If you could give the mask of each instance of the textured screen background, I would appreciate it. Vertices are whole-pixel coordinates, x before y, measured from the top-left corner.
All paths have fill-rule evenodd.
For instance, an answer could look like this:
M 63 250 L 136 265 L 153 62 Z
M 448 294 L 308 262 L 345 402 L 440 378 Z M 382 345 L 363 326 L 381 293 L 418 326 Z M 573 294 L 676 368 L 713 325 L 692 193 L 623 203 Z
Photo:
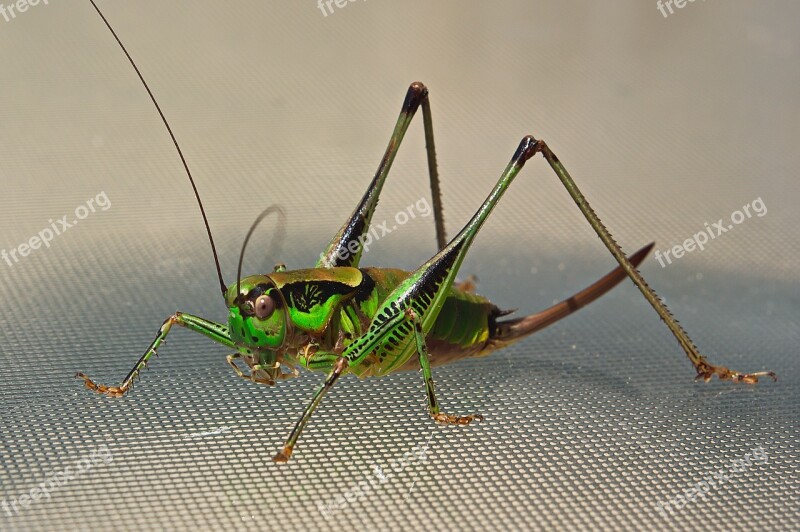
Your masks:
M 280 260 L 292 268 L 309 267 L 357 202 L 377 167 L 410 81 L 422 80 L 430 87 L 448 230 L 453 235 L 479 206 L 525 133 L 547 139 L 627 252 L 653 240 L 662 253 L 749 205 L 751 217 L 663 268 L 651 255 L 641 269 L 711 360 L 744 371 L 775 370 L 781 380 L 752 386 L 693 382 L 694 371 L 667 329 L 629 281 L 569 319 L 495 355 L 433 370 L 445 412 L 484 414 L 486 422 L 465 428 L 438 427 L 428 418 L 422 376 L 412 373 L 371 380 L 343 377 L 313 416 L 288 466 L 270 461 L 323 376 L 309 373 L 271 388 L 239 380 L 225 363 L 226 348 L 177 328 L 133 394 L 117 401 L 90 393 L 72 375 L 81 370 L 104 383 L 117 384 L 151 340 L 162 320 L 177 309 L 220 321 L 226 318 L 201 220 L 175 151 L 135 74 L 88 2 L 52 0 L 0 20 L 0 248 L 19 252 L 0 265 L 0 529 L 552 529 L 616 528 L 795 529 L 800 525 L 798 430 L 800 400 L 798 252 L 800 140 L 800 6 L 795 2 L 693 2 L 664 18 L 653 0 L 609 2 L 356 1 L 324 14 L 313 1 L 100 1 L 160 100 L 193 168 L 216 237 L 227 282 L 233 282 L 239 248 L 250 221 L 267 205 L 279 202 L 289 214 L 288 232 L 279 257 L 267 252 L 272 222 L 257 233 L 245 264 L 246 273 L 265 272 Z M 536 157 L 516 180 L 477 239 L 461 271 L 479 277 L 479 291 L 503 307 L 533 313 L 577 291 L 614 267 L 612 260 L 542 159 Z M 418 117 L 402 146 L 375 217 L 378 224 L 428 196 L 422 127 Z M 433 218 L 418 216 L 371 245 L 361 264 L 414 268 L 434 253 Z M 23 258 L 17 247 L 77 210 L 86 218 Z M 111 207 L 85 213 L 88 199 Z

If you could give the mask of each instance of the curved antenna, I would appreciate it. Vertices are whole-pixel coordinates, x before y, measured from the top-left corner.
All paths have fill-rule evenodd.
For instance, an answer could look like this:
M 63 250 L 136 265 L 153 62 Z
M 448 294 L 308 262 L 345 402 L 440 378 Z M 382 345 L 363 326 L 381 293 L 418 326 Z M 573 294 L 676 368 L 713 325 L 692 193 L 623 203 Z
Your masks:
M 92 5 L 110 31 L 125 54 L 145 88 L 156 108 L 176 148 L 189 179 L 200 209 L 211 246 L 220 285 L 223 296 L 224 297 L 227 289 L 222 277 L 220 265 L 213 238 L 208 221 L 199 193 L 184 156 L 175 136 L 166 118 L 147 83 L 141 73 L 128 51 L 106 18 L 96 4 L 94 0 L 90 0 Z
M 273 213 L 278 213 L 279 219 L 279 225 L 280 233 L 273 237 L 273 242 L 270 244 L 274 245 L 276 238 L 282 238 L 282 233 L 286 223 L 286 214 L 280 206 L 273 204 L 266 208 L 255 220 L 246 234 L 240 254 L 237 270 L 237 282 L 236 297 L 238 298 L 241 292 L 241 274 L 244 254 L 249 241 L 256 228 L 264 218 Z

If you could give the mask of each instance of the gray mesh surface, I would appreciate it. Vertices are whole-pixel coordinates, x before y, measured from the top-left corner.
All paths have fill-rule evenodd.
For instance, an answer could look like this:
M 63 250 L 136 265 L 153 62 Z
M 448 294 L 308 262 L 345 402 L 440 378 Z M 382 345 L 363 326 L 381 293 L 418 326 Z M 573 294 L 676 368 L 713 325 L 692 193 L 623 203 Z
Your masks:
M 798 529 L 798 430 L 800 379 L 798 310 L 800 68 L 796 2 L 692 2 L 665 18 L 653 0 L 640 2 L 351 2 L 325 16 L 314 2 L 210 1 L 100 2 L 147 78 L 185 149 L 217 238 L 226 280 L 232 283 L 240 244 L 251 221 L 270 202 L 284 205 L 290 221 L 281 256 L 266 256 L 270 223 L 255 236 L 244 270 L 261 273 L 280 260 L 292 268 L 309 267 L 360 198 L 383 153 L 408 83 L 418 78 L 430 87 L 448 230 L 454 234 L 482 201 L 525 133 L 546 138 L 626 251 L 655 240 L 662 253 L 761 197 L 768 214 L 751 218 L 664 268 L 651 255 L 641 269 L 712 361 L 745 371 L 775 369 L 781 380 L 752 386 L 693 382 L 694 372 L 669 332 L 630 282 L 570 318 L 504 351 L 433 370 L 445 412 L 484 414 L 486 422 L 465 428 L 438 427 L 427 417 L 422 377 L 412 373 L 371 380 L 343 377 L 313 417 L 288 466 L 270 461 L 322 377 L 311 373 L 271 388 L 238 380 L 224 361 L 227 350 L 185 330 L 176 330 L 132 395 L 116 401 L 90 393 L 72 376 L 77 370 L 116 385 L 140 355 L 164 318 L 177 309 L 220 321 L 226 319 L 199 213 L 173 148 L 136 76 L 87 1 L 50 1 L 0 21 L 0 146 L 0 249 L 12 249 L 103 192 L 111 203 L 12 265 L 0 263 L 0 529 L 357 529 Z M 576 292 L 615 265 L 543 161 L 536 157 L 514 183 L 476 241 L 461 271 L 480 278 L 479 291 L 504 308 L 533 312 Z M 394 166 L 375 219 L 378 223 L 428 195 L 421 121 L 414 123 Z M 362 263 L 413 269 L 434 253 L 433 218 L 420 216 L 378 241 Z M 64 482 L 36 500 L 20 498 L 56 477 Z M 359 496 L 352 488 L 371 479 L 375 486 Z

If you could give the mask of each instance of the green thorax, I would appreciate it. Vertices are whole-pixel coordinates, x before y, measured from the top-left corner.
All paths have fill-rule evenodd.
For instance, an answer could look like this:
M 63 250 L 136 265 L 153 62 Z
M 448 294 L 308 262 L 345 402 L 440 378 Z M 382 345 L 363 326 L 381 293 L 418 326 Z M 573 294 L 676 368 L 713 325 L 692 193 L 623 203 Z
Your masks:
M 325 269 L 312 269 L 278 272 L 267 275 L 257 275 L 242 279 L 238 293 L 236 284 L 232 285 L 225 294 L 229 312 L 229 328 L 231 336 L 235 343 L 257 349 L 280 350 L 292 347 L 293 339 L 299 336 L 319 337 L 324 333 L 332 317 L 343 301 L 354 296 L 362 282 L 363 276 L 359 269 L 344 267 Z M 272 310 L 268 316 L 259 316 L 254 312 L 255 304 L 263 296 L 269 297 Z

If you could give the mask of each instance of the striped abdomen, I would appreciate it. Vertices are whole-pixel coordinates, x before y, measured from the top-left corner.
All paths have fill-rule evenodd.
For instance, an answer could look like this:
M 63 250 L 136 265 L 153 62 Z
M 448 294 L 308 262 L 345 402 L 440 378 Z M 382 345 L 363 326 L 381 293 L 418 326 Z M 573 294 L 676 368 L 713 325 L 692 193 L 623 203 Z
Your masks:
M 486 354 L 482 353 L 492 335 L 496 317 L 502 314 L 497 307 L 481 296 L 451 288 L 438 316 L 426 339 L 432 365 L 437 366 L 465 357 Z M 396 269 L 374 268 L 362 268 L 362 272 L 368 285 L 357 295 L 342 305 L 337 322 L 330 332 L 337 329 L 349 335 L 351 339 L 343 341 L 345 348 L 352 339 L 360 336 L 366 330 L 380 305 L 394 288 L 409 276 L 410 272 Z M 419 367 L 417 356 L 412 356 L 407 363 L 398 369 L 411 369 Z

